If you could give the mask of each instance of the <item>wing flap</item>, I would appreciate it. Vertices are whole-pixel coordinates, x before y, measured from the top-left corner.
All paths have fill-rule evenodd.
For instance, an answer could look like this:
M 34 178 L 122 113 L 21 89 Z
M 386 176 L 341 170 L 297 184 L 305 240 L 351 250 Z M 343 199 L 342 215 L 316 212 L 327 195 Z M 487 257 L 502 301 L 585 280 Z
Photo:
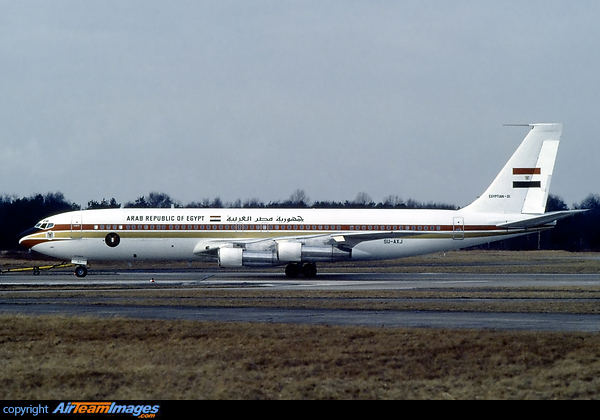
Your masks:
M 401 239 L 411 237 L 423 236 L 432 233 L 428 231 L 421 231 L 417 232 L 411 231 L 382 231 L 372 232 L 374 231 L 364 232 L 359 232 L 345 233 L 338 235 L 332 235 L 331 237 L 334 242 L 338 244 L 353 247 L 362 242 L 385 239 Z

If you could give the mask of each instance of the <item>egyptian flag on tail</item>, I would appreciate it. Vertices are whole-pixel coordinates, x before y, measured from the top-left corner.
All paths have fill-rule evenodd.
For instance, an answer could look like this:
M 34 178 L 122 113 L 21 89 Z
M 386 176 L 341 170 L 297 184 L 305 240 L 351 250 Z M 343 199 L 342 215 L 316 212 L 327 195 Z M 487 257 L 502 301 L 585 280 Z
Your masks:
M 541 188 L 541 181 L 539 180 L 541 173 L 541 168 L 513 168 L 513 188 Z

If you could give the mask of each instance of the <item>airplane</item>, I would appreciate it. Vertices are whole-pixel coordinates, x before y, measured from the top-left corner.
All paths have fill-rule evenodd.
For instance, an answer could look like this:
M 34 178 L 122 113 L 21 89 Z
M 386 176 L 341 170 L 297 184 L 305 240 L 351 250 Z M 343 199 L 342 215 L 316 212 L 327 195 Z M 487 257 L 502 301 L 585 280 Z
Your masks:
M 518 148 L 485 192 L 468 206 L 458 210 L 369 209 L 244 209 L 206 209 L 172 208 L 168 209 L 126 208 L 71 211 L 45 218 L 23 234 L 20 244 L 42 254 L 71 261 L 78 277 L 86 276 L 88 263 L 93 260 L 116 261 L 158 260 L 163 261 L 213 261 L 226 268 L 247 266 L 252 267 L 284 266 L 287 277 L 314 277 L 317 273 L 317 263 L 347 261 L 382 260 L 455 250 L 550 229 L 560 220 L 583 210 L 544 212 L 563 126 L 556 123 L 527 124 L 530 130 Z

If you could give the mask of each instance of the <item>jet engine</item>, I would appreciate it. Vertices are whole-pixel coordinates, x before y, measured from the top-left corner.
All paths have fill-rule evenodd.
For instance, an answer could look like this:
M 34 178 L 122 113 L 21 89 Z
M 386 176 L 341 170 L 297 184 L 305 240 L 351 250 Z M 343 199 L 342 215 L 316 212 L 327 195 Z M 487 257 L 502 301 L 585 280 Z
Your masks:
M 254 252 L 245 250 L 245 249 L 237 247 L 231 248 L 220 248 L 218 251 L 219 266 L 229 268 L 247 266 L 273 266 L 278 265 L 275 252 L 271 251 Z
M 219 266 L 224 267 L 261 266 L 273 266 L 291 263 L 316 262 L 330 262 L 346 260 L 351 258 L 351 254 L 350 250 L 341 249 L 335 246 L 326 244 L 312 245 L 307 245 L 300 242 L 285 241 L 276 243 L 271 242 L 269 247 L 259 244 L 248 244 L 245 248 L 239 247 L 221 247 L 218 251 Z
M 277 254 L 279 263 L 302 262 L 332 262 L 345 260 L 351 258 L 351 254 L 350 250 L 344 250 L 332 245 L 322 244 L 307 245 L 300 242 L 279 242 L 277 245 Z

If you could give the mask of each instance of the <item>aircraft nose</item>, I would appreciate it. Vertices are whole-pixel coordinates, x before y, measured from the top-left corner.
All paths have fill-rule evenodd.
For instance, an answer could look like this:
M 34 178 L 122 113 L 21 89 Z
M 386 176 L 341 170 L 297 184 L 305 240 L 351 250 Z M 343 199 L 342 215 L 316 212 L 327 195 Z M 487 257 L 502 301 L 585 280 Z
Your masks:
M 30 248 L 34 245 L 35 245 L 36 241 L 32 240 L 29 236 L 40 231 L 40 229 L 34 227 L 29 229 L 25 231 L 20 233 L 19 236 L 20 237 L 19 244 L 20 244 L 28 248 Z

